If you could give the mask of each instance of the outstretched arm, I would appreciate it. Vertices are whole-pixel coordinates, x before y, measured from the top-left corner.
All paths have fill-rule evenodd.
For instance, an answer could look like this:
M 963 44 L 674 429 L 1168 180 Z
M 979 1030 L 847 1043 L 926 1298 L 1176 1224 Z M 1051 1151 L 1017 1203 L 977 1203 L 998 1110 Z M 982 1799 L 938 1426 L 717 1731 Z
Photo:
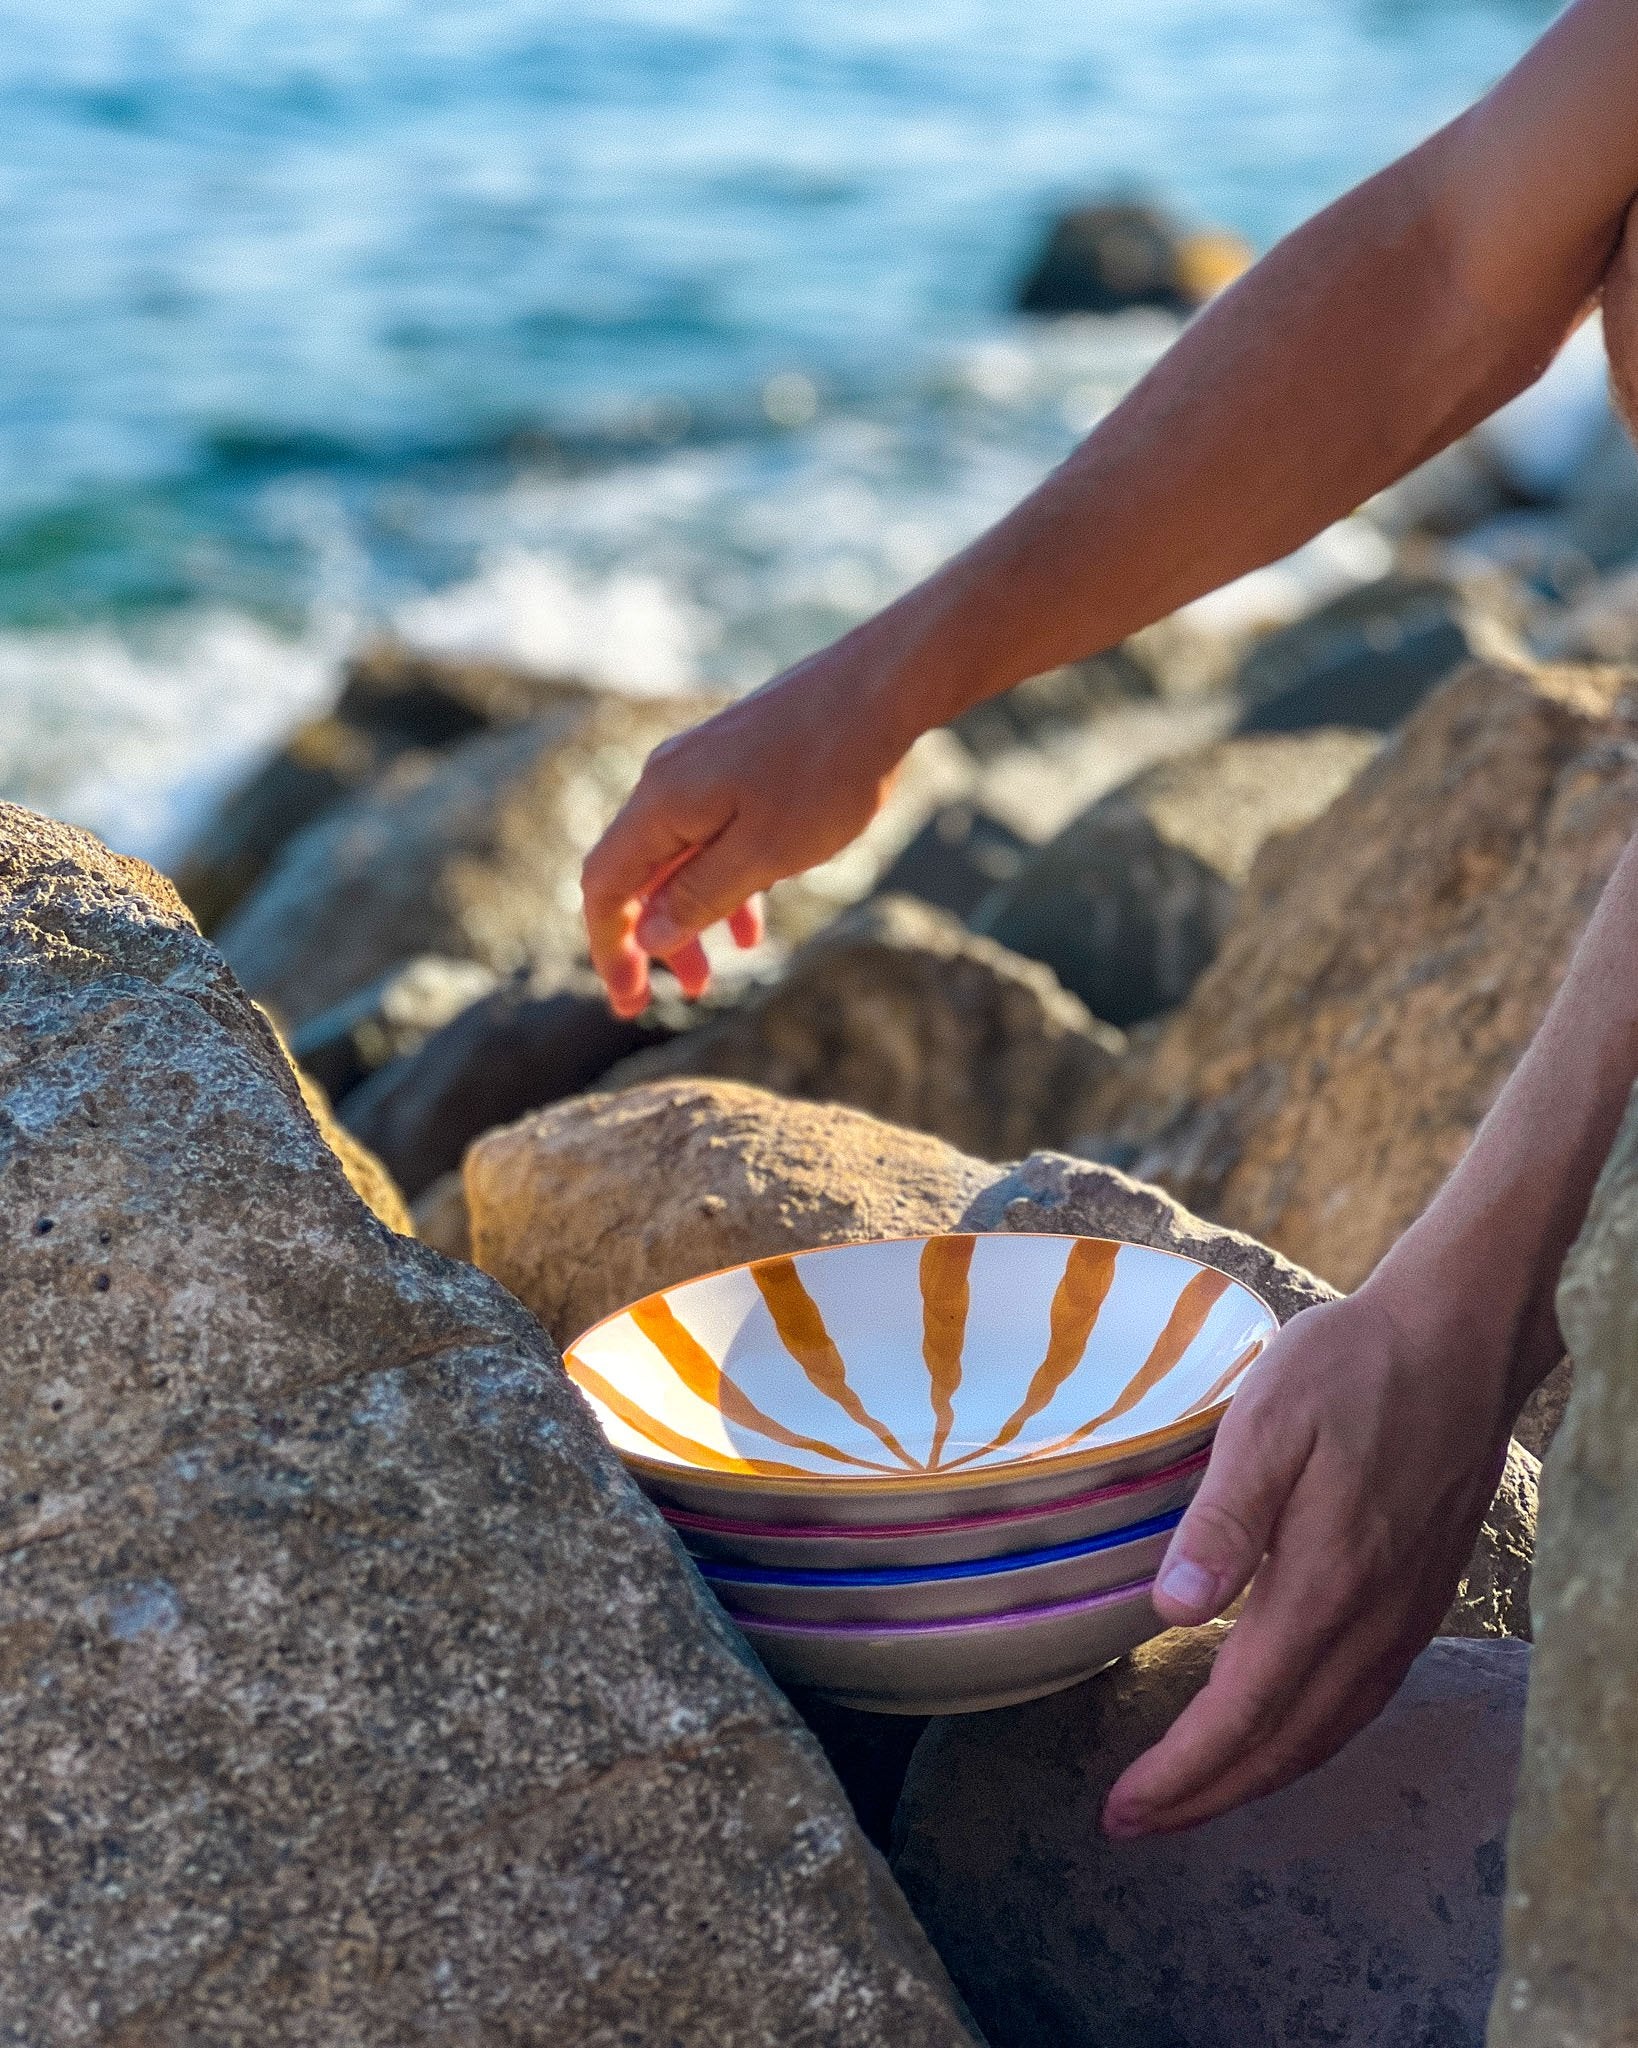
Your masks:
M 655 753 L 631 799 L 585 865 L 585 900 L 593 958 L 618 1009 L 632 1014 L 646 1002 L 648 958 L 668 958 L 691 992 L 704 984 L 697 935 L 770 884 L 834 854 L 870 820 L 902 755 L 919 734 L 1027 676 L 1109 646 L 1186 602 L 1289 551 L 1471 427 L 1537 376 L 1598 291 L 1638 184 L 1638 32 L 1631 0 L 1580 0 L 1483 102 L 1292 234 L 1193 323 L 1160 363 L 1032 496 L 943 569 L 840 641 Z

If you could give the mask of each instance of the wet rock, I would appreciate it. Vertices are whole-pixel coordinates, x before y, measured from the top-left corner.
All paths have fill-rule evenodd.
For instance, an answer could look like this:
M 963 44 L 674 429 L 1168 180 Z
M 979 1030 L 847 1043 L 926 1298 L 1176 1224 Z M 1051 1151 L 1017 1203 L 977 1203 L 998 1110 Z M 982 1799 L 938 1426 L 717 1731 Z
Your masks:
M 291 1050 L 300 1064 L 335 1100 L 345 1096 L 378 1069 L 415 1053 L 431 1035 L 496 988 L 495 972 L 477 962 L 426 955 L 403 962 L 366 987 L 309 1021 L 292 1035 Z
M 933 1137 L 889 1126 L 854 1110 L 784 1101 L 741 1083 L 683 1079 L 569 1100 L 481 1138 L 468 1150 L 463 1167 L 475 1260 L 537 1314 L 562 1344 L 597 1320 L 656 1288 L 749 1259 L 826 1244 L 926 1233 L 950 1226 L 995 1173 Z
M 416 2037 L 534 2043 L 953 2044 L 971 2037 L 935 1960 L 806 1735 L 760 1674 L 600 1438 L 537 1324 L 488 1280 L 373 1222 L 314 1130 L 274 1037 L 160 878 L 76 833 L 10 807 L 0 813 L 0 1235 L 0 1419 L 0 2036 L 49 2048 L 90 2041 L 398 2044 Z
M 1338 597 L 1305 618 L 1270 635 L 1249 653 L 1236 678 L 1236 689 L 1248 706 L 1239 730 L 1248 733 L 1292 732 L 1324 724 L 1387 731 L 1408 716 L 1434 686 L 1474 657 L 1517 652 L 1516 627 L 1523 615 L 1506 583 L 1495 579 L 1464 588 L 1439 579 L 1391 576 Z
M 292 1031 L 416 955 L 433 954 L 475 962 L 503 975 L 523 965 L 566 975 L 583 952 L 578 879 L 581 861 L 632 786 L 651 747 L 701 712 L 697 703 L 638 701 L 590 691 L 566 695 L 555 710 L 524 725 L 479 735 L 439 755 L 416 754 L 292 839 L 263 883 L 221 930 L 221 944 L 239 977 Z
M 1166 1634 L 1090 1683 L 1025 1707 L 933 1722 L 916 1750 L 897 1820 L 895 1871 L 995 2048 L 1104 2048 L 1226 2048 L 1298 2040 L 1346 2040 L 1352 2048 L 1479 2048 L 1499 1953 L 1503 1852 L 1531 1653 L 1521 1643 L 1437 1641 L 1419 1658 L 1396 1701 L 1337 1757 L 1289 1789 L 1180 1835 L 1114 1843 L 1098 1832 L 1102 1798 L 1125 1765 L 1156 1739 L 1205 1679 L 1222 1629 Z
M 965 930 L 954 918 L 910 897 L 884 896 L 854 909 L 800 950 L 777 982 L 706 1025 L 623 1062 L 604 1077 L 605 1088 L 678 1074 L 751 1082 L 782 1095 L 844 1104 L 915 1130 L 929 1132 L 982 1157 L 1013 1158 L 1037 1145 L 1066 1142 L 1085 1128 L 1084 1105 L 1123 1048 L 1122 1036 L 1102 1025 L 1043 968 Z
M 1031 842 L 973 802 L 943 805 L 882 875 L 877 893 L 911 896 L 966 921 L 993 890 L 1015 879 L 1031 849 Z
M 1250 250 L 1236 235 L 1189 233 L 1161 209 L 1150 204 L 1114 201 L 1074 208 L 1059 218 L 1017 292 L 1017 310 L 1032 314 L 1111 313 L 1134 307 L 1151 307 L 1178 312 L 1190 311 L 1244 270 L 1252 259 Z
M 1575 1366 L 1575 1389 L 1549 1462 L 1535 1598 L 1538 1632 L 1518 1801 L 1509 1842 L 1505 1959 L 1489 2036 L 1498 2048 L 1586 2048 L 1638 2038 L 1638 1977 L 1633 1970 L 1632 1931 L 1638 1920 L 1638 1757 L 1630 1734 L 1638 1718 L 1638 1649 L 1632 1624 L 1638 1593 L 1638 1386 L 1633 1367 L 1638 1337 L 1638 1122 L 1630 1109 L 1559 1287 L 1559 1315 Z
M 1442 1183 L 1533 1034 L 1638 813 L 1638 721 L 1621 672 L 1476 665 L 1444 686 L 1321 818 L 1263 848 L 1216 960 L 1181 1009 L 1110 1078 L 1100 1141 L 1196 1209 L 1261 1238 L 1343 1288 L 1356 1286 Z
M 1376 751 L 1373 737 L 1331 729 L 1290 736 L 1232 739 L 1157 766 L 1094 804 L 1035 855 L 975 913 L 976 928 L 1018 953 L 1043 962 L 1100 1017 L 1125 1027 L 1177 1006 L 1214 956 L 1256 852 L 1271 835 L 1311 821 L 1343 790 Z
M 581 970 L 566 979 L 516 974 L 428 1037 L 417 1052 L 378 1071 L 349 1097 L 343 1111 L 349 1129 L 383 1158 L 412 1197 L 456 1166 L 470 1140 L 529 1111 L 590 1088 L 618 1059 L 668 1040 L 673 1033 L 651 1015 L 633 1022 L 614 1017 L 596 977 Z

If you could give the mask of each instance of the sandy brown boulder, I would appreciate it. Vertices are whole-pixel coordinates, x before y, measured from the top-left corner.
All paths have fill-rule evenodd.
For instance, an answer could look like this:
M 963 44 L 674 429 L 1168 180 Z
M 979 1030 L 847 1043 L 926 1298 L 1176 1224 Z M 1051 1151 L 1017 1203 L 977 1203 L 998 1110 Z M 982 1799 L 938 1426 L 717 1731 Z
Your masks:
M 417 2039 L 608 2048 L 635 2041 L 760 2048 L 950 2044 L 972 2038 L 931 1953 L 816 1753 L 619 1470 L 534 1319 L 485 1278 L 380 1227 L 362 1207 L 312 1125 L 272 1033 L 160 879 L 78 834 L 11 808 L 0 811 L 0 1432 L 0 2036 L 39 2047 L 260 2041 L 272 2048 L 393 2047 Z
M 220 942 L 241 981 L 293 1030 L 404 961 L 425 953 L 476 961 L 502 974 L 524 965 L 568 973 L 583 952 L 578 880 L 581 861 L 634 782 L 655 742 L 699 714 L 699 704 L 632 700 L 589 691 L 566 696 L 554 710 L 522 726 L 481 734 L 440 755 L 408 757 L 368 790 L 335 808 L 289 843 L 263 883 L 222 928 Z
M 678 1079 L 563 1102 L 480 1139 L 467 1153 L 463 1169 L 474 1259 L 536 1313 L 562 1344 L 600 1318 L 656 1288 L 753 1258 L 834 1243 L 927 1233 L 951 1226 L 995 1171 L 927 1135 L 900 1129 L 849 1109 L 790 1102 L 735 1082 Z
M 1094 804 L 1025 862 L 1015 879 L 997 889 L 976 914 L 976 927 L 1010 949 L 1042 962 L 1099 1017 L 1125 1027 L 1171 1009 L 1183 1000 L 1217 950 L 1258 849 L 1273 835 L 1307 823 L 1330 804 L 1374 755 L 1377 742 L 1368 734 L 1328 729 L 1285 736 L 1229 739 L 1152 768 Z
M 604 1076 L 603 1088 L 681 1074 L 746 1081 L 786 1096 L 839 1103 L 935 1136 L 981 1157 L 1010 1160 L 1037 1146 L 1067 1143 L 1084 1130 L 1095 1089 L 1124 1051 L 1123 1037 L 1100 1022 L 1043 967 L 969 933 L 953 916 L 909 897 L 888 896 L 859 905 L 799 950 L 776 983 L 695 1030 L 623 1061 Z
M 1518 1803 L 1509 1840 L 1505 1961 L 1490 2027 L 1494 2048 L 1606 2048 L 1638 2040 L 1638 1974 L 1633 1965 L 1633 1931 L 1638 1918 L 1638 1651 L 1638 1285 L 1638 1117 L 1630 1110 L 1560 1284 L 1559 1313 L 1575 1366 L 1575 1389 L 1548 1463 L 1535 1601 L 1537 1636 Z
M 1028 1706 L 934 1722 L 916 1748 L 897 1818 L 895 1870 L 995 2048 L 1241 2048 L 1299 2041 L 1343 2041 L 1356 2048 L 1480 2048 L 1500 1947 L 1504 1838 L 1523 1719 L 1529 1651 L 1521 1642 L 1436 1642 L 1421 1656 L 1393 1704 L 1334 1759 L 1291 1788 L 1182 1834 L 1116 1843 L 1097 1825 L 1105 1794 L 1125 1765 L 1157 1739 L 1205 1678 L 1222 1629 L 1166 1634 L 1090 1683 Z
M 1589 913 L 1638 818 L 1638 712 L 1620 671 L 1474 666 L 1441 688 L 1321 818 L 1263 849 L 1218 956 L 1184 1005 L 1111 1081 L 1100 1143 L 1197 1210 L 1249 1232 L 1343 1288 L 1357 1285 L 1443 1182 L 1536 1028 Z

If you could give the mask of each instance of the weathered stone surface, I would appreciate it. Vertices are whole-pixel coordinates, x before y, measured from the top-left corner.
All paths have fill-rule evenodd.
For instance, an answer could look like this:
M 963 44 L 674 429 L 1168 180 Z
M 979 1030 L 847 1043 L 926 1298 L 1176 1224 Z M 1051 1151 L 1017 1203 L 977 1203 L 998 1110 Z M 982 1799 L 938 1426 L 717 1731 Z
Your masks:
M 421 1241 L 447 1256 L 470 1262 L 472 1254 L 468 1213 L 462 1177 L 457 1169 L 443 1174 L 418 1196 L 412 1206 L 414 1233 Z
M 1628 569 L 1595 582 L 1541 636 L 1542 651 L 1552 660 L 1638 665 L 1638 569 Z
M 846 1109 L 789 1102 L 739 1083 L 680 1079 L 567 1101 L 477 1140 L 463 1164 L 475 1260 L 536 1313 L 561 1344 L 651 1290 L 749 1259 L 831 1243 L 921 1234 L 950 1226 L 995 1172 L 937 1140 Z
M 455 1167 L 471 1139 L 528 1111 L 590 1088 L 617 1061 L 643 1048 L 663 1043 L 673 1034 L 652 1013 L 634 1022 L 615 1018 L 597 980 L 587 969 L 562 978 L 518 973 L 430 1036 L 414 1054 L 381 1069 L 349 1097 L 343 1109 L 348 1128 L 383 1157 L 412 1196 Z
M 1101 1801 L 1121 1769 L 1157 1738 L 1205 1678 L 1221 1629 L 1163 1636 L 1089 1684 L 1019 1709 L 933 1722 L 916 1750 L 896 1825 L 896 1873 L 996 2048 L 1250 2048 L 1296 2041 L 1346 2041 L 1350 2048 L 1478 2048 L 1498 1963 L 1505 1834 L 1531 1653 L 1522 1643 L 1436 1641 L 1417 1662 L 1395 1702 L 1334 1760 L 1287 1790 L 1182 1835 L 1116 1843 L 1099 1834 Z
M 1101 1018 L 1126 1027 L 1181 1003 L 1217 950 L 1255 855 L 1267 838 L 1313 820 L 1353 779 L 1377 750 L 1374 739 L 1362 733 L 1330 729 L 1286 736 L 1227 740 L 1155 767 L 1097 802 L 1026 862 L 1014 881 L 997 889 L 975 916 L 975 927 L 1017 952 L 1044 963 Z
M 1443 1182 L 1539 1023 L 1587 917 L 1638 818 L 1638 719 L 1621 672 L 1475 666 L 1443 687 L 1321 819 L 1264 847 L 1219 954 L 1186 1003 L 1111 1081 L 1100 1143 L 1196 1209 L 1253 1234 L 1342 1287 L 1357 1285 Z
M 967 920 L 992 890 L 1013 880 L 1031 851 L 1031 842 L 974 802 L 943 805 L 880 877 L 878 893 L 908 895 Z
M 476 962 L 423 955 L 401 963 L 374 982 L 314 1018 L 291 1035 L 291 1050 L 300 1065 L 336 1100 L 345 1096 L 382 1067 L 415 1054 L 431 1035 L 494 990 L 498 979 L 492 970 Z
M 1633 1934 L 1638 1913 L 1638 1631 L 1638 1124 L 1630 1108 L 1558 1290 L 1559 1315 L 1575 1366 L 1575 1388 L 1548 1463 L 1535 1607 L 1538 1634 L 1518 1803 L 1509 1843 L 1505 1962 L 1490 2028 L 1494 2048 L 1608 2048 L 1638 2040 L 1638 1969 L 1634 1968 Z
M 295 1072 L 303 1103 L 327 1146 L 334 1152 L 351 1186 L 378 1220 L 400 1234 L 416 1235 L 413 1218 L 400 1188 L 378 1157 L 338 1123 L 325 1090 L 297 1065 Z
M 605 1088 L 678 1074 L 748 1081 L 786 1096 L 840 1103 L 936 1136 L 984 1158 L 1014 1158 L 1038 1145 L 1068 1142 L 1082 1130 L 1095 1086 L 1123 1051 L 1123 1037 L 1100 1023 L 1041 966 L 967 932 L 951 915 L 908 897 L 878 897 L 848 913 L 796 953 L 779 981 L 706 1025 L 622 1062 L 604 1077 Z
M 330 812 L 289 842 L 269 876 L 221 930 L 221 946 L 244 984 L 293 1030 L 409 958 L 429 953 L 478 962 L 501 974 L 525 965 L 567 974 L 583 952 L 578 879 L 582 859 L 634 783 L 651 746 L 703 707 L 588 693 L 566 694 L 554 710 L 522 726 L 478 735 L 441 755 L 403 760 L 373 786 Z
M 1251 250 L 1232 233 L 1190 233 L 1153 204 L 1115 200 L 1068 210 L 1053 225 L 1044 247 L 1017 291 L 1018 310 L 1033 314 L 1108 313 L 1140 305 L 1176 311 L 1190 311 L 1239 274 L 1252 260 Z
M 1287 732 L 1326 725 L 1388 730 L 1410 714 L 1434 686 L 1474 657 L 1513 652 L 1507 604 L 1495 585 L 1466 590 L 1436 579 L 1393 576 L 1348 592 L 1258 644 L 1240 668 L 1235 687 L 1250 707 L 1241 723 L 1242 732 Z
M 617 2044 L 953 2043 L 970 2038 L 940 1969 L 817 1755 L 618 1468 L 533 1319 L 488 1281 L 375 1224 L 312 1127 L 275 1038 L 159 878 L 75 833 L 9 807 L 0 813 L 0 1372 L 0 2037 L 44 2048 L 193 2042 L 396 2048 L 413 2039 L 617 2048 Z

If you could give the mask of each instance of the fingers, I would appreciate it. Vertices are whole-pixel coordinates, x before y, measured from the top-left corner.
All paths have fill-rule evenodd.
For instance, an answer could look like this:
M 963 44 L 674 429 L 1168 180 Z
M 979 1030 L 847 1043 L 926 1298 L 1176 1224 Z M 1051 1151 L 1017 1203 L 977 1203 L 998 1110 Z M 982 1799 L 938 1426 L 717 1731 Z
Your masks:
M 585 920 L 593 965 L 608 990 L 611 1005 L 621 1016 L 636 1016 L 649 1001 L 648 959 L 634 933 L 652 877 L 688 856 L 690 845 L 654 805 L 643 802 L 642 785 L 587 858 L 581 873 Z
M 740 936 L 755 930 L 760 937 L 760 915 L 748 902 L 758 885 L 745 860 L 746 833 L 735 821 L 708 843 L 694 851 L 650 891 L 635 924 L 635 943 L 650 955 L 670 961 L 690 942 L 720 920 L 740 921 L 734 935 L 741 945 L 756 942 Z
M 1279 1517 L 1300 1477 L 1312 1446 L 1312 1438 L 1276 1423 L 1257 1408 L 1248 1386 L 1244 1408 L 1231 1408 L 1218 1437 L 1205 1478 L 1171 1542 L 1156 1581 L 1152 1602 L 1169 1625 L 1197 1625 L 1220 1614 L 1250 1581 L 1266 1551 Z
M 1268 1795 L 1329 1758 L 1378 1713 L 1396 1689 L 1427 1635 L 1407 1627 L 1402 1613 L 1379 1604 L 1342 1613 L 1328 1605 L 1326 1617 L 1291 1626 L 1292 1588 L 1260 1594 L 1261 1581 L 1218 1658 L 1210 1680 L 1160 1742 L 1132 1765 L 1111 1790 L 1105 1806 L 1104 1829 L 1118 1839 L 1197 1825 L 1248 1800 Z

